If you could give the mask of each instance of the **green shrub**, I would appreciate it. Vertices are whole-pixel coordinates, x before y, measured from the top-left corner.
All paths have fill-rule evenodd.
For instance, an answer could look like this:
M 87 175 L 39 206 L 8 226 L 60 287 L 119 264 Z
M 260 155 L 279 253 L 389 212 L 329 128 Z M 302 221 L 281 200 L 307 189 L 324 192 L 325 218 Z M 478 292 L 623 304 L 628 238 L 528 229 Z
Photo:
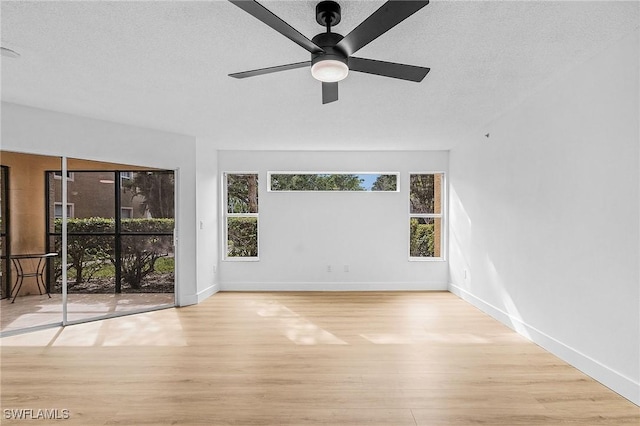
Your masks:
M 67 222 L 67 260 L 69 276 L 77 283 L 82 283 L 91 278 L 95 272 L 103 268 L 104 263 L 112 259 L 114 255 L 114 236 L 100 235 L 106 233 L 113 233 L 115 229 L 115 223 L 113 219 L 101 218 L 70 218 Z M 54 219 L 55 232 L 62 232 L 62 219 Z M 61 239 L 56 239 L 55 250 L 61 254 Z M 55 267 L 61 274 L 61 259 L 57 256 Z M 76 233 L 81 233 L 89 235 L 72 235 Z
M 69 218 L 67 224 L 67 260 L 69 276 L 74 278 L 75 283 L 81 283 L 94 277 L 107 277 L 109 273 L 115 274 L 112 267 L 116 265 L 115 252 L 115 236 L 103 234 L 115 234 L 115 220 L 108 218 L 97 218 Z M 139 289 L 144 278 L 155 270 L 155 266 L 158 259 L 173 252 L 173 235 L 121 235 L 121 276 L 124 282 L 135 289 Z M 121 232 L 132 233 L 173 233 L 175 219 L 159 218 L 146 219 L 122 219 L 121 224 Z M 62 219 L 55 219 L 54 228 L 57 233 L 62 231 Z M 57 257 L 55 266 L 57 277 L 61 272 L 61 261 Z M 56 237 L 55 250 L 61 254 L 61 239 Z M 74 235 L 80 233 L 84 235 Z
M 410 223 L 410 257 L 433 257 L 435 253 L 434 240 L 434 223 L 422 223 L 426 219 L 411 218 Z
M 121 219 L 121 231 L 124 233 L 173 233 L 175 222 L 175 220 L 170 218 L 137 218 L 133 219 Z
M 256 257 L 258 254 L 258 246 L 257 217 L 228 217 L 228 230 L 227 253 L 228 257 Z

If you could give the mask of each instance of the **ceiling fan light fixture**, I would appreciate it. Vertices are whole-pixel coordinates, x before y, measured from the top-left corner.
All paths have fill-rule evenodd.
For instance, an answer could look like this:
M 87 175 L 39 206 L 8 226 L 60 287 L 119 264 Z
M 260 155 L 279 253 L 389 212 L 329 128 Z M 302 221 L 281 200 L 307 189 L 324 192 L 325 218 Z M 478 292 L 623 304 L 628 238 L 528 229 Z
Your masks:
M 314 63 L 311 68 L 311 73 L 314 78 L 322 82 L 337 82 L 346 78 L 349 71 L 347 64 L 341 61 L 332 59 L 326 59 L 324 60 L 320 60 Z

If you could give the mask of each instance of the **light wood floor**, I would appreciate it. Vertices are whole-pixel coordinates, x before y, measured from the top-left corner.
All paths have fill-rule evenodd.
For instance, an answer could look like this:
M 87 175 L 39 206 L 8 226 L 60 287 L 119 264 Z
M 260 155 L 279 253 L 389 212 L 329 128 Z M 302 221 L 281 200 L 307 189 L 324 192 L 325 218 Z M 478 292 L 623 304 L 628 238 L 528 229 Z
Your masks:
M 166 310 L 4 338 L 2 343 L 2 424 L 127 425 L 383 425 L 387 426 L 416 425 L 635 425 L 640 425 L 639 408 L 447 292 L 366 293 L 219 293 L 197 306 Z M 6 409 L 48 409 L 69 410 L 70 419 L 47 422 L 8 421 Z

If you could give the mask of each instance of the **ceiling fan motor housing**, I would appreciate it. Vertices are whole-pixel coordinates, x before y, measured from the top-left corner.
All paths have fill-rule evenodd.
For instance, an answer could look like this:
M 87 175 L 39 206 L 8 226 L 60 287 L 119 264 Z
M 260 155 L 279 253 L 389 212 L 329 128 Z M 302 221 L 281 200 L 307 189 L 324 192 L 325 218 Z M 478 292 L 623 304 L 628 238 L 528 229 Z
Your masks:
M 341 18 L 341 9 L 339 4 L 334 1 L 327 0 L 321 2 L 316 5 L 316 20 L 318 24 L 325 27 L 329 26 L 331 27 L 336 25 L 340 22 Z
M 348 64 L 347 55 L 340 49 L 336 48 L 336 44 L 343 39 L 342 35 L 335 33 L 322 33 L 313 37 L 312 41 L 318 46 L 322 48 L 325 52 L 317 53 L 312 53 L 312 65 L 320 61 L 327 60 L 336 60 Z

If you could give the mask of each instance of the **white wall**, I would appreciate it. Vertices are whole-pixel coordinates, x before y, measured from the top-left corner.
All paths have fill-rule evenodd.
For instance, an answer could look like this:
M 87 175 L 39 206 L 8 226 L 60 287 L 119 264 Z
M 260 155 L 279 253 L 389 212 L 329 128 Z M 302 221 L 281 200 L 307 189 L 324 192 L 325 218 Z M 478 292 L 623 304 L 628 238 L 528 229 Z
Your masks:
M 197 234 L 197 264 L 198 302 L 219 291 L 219 228 L 219 209 L 218 205 L 220 184 L 217 163 L 218 152 L 214 141 L 204 138 L 198 138 L 196 146 L 196 166 L 197 172 L 196 176 Z
M 196 277 L 195 192 L 196 184 L 195 173 L 196 138 L 98 120 L 2 102 L 1 118 L 2 150 L 77 158 L 153 167 L 165 169 L 178 169 L 178 201 L 177 220 L 178 236 L 176 278 L 178 287 L 177 298 L 180 305 L 196 303 L 197 299 Z
M 549 85 L 524 103 L 478 131 L 450 152 L 450 260 L 451 290 L 636 403 L 640 403 L 640 357 L 639 120 L 639 45 L 637 31 Z
M 222 261 L 220 265 L 220 283 L 223 290 L 389 290 L 412 289 L 446 289 L 448 280 L 447 261 L 408 261 L 408 172 L 447 171 L 448 152 L 399 152 L 219 151 L 219 172 L 259 172 L 259 262 Z M 399 193 L 348 192 L 267 192 L 266 171 L 401 172 Z

